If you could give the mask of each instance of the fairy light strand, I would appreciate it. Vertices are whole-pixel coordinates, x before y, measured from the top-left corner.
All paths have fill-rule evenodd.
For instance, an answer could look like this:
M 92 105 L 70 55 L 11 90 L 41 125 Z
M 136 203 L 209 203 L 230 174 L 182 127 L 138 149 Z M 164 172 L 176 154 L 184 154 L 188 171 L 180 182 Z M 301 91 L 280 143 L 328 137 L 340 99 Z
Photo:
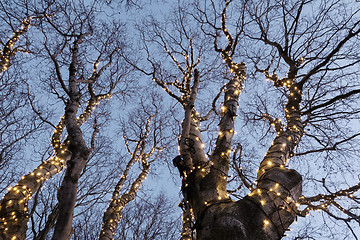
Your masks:
M 30 22 L 33 17 L 29 16 L 21 22 L 21 26 L 20 29 L 15 31 L 13 36 L 9 39 L 2 50 L 0 54 L 0 72 L 6 71 L 9 67 L 11 63 L 10 62 L 11 57 L 15 55 L 17 50 L 15 49 L 14 48 L 15 43 L 19 41 L 20 36 L 26 32 L 27 32 L 30 26 Z
M 8 193 L 2 198 L 0 205 L 0 231 L 3 231 L 6 236 L 10 238 L 17 239 L 17 238 L 21 239 L 22 231 L 15 231 L 19 226 L 26 227 L 29 219 L 27 205 L 33 194 L 49 179 L 53 176 L 61 172 L 65 168 L 67 160 L 71 158 L 71 153 L 66 149 L 70 141 L 66 138 L 63 142 L 61 139 L 65 125 L 65 116 L 63 116 L 55 128 L 51 140 L 51 144 L 54 150 L 54 155 L 42 163 L 35 169 L 30 174 L 24 175 L 21 179 L 15 186 L 8 189 Z M 101 100 L 111 98 L 110 94 L 97 96 L 89 100 L 87 106 L 84 111 L 77 120 L 78 124 L 81 125 L 89 118 L 95 107 L 99 104 Z
M 21 24 L 20 29 L 16 30 L 13 35 L 6 43 L 2 50 L 0 50 L 0 72 L 4 72 L 5 71 L 10 67 L 11 63 L 11 57 L 13 57 L 16 53 L 21 51 L 22 52 L 29 53 L 29 51 L 16 48 L 14 50 L 14 46 L 19 40 L 21 35 L 22 35 L 27 32 L 31 24 L 31 20 L 45 17 L 49 17 L 53 15 L 51 14 L 44 14 L 46 15 L 33 16 L 29 16 L 25 19 L 21 21 Z
M 151 162 L 156 159 L 152 159 L 149 163 L 148 160 L 155 152 L 157 150 L 161 152 L 163 148 L 157 148 L 155 143 L 148 152 L 145 152 L 145 144 L 146 140 L 151 132 L 150 125 L 151 121 L 154 116 L 150 116 L 147 120 L 145 126 L 145 132 L 143 137 L 139 140 L 138 140 L 135 148 L 131 155 L 131 157 L 127 164 L 125 169 L 120 178 L 120 179 L 115 187 L 109 206 L 106 210 L 104 214 L 102 228 L 100 232 L 99 239 L 104 240 L 108 240 L 113 239 L 117 227 L 122 217 L 121 213 L 124 207 L 131 201 L 135 199 L 137 192 L 148 174 Z M 140 161 L 142 165 L 142 170 L 138 176 L 133 182 L 128 190 L 120 196 L 120 192 L 128 176 L 130 170 L 134 163 Z

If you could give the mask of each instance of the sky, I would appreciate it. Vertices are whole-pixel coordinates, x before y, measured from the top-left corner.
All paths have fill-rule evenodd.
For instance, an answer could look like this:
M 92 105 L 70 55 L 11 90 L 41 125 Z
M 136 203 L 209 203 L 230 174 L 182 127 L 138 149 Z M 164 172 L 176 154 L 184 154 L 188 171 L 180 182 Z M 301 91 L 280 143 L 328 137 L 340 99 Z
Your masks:
M 169 154 L 169 158 L 162 160 L 171 164 L 162 164 L 156 166 L 156 172 L 161 173 L 155 176 L 150 175 L 144 183 L 144 188 L 152 188 L 159 192 L 164 192 L 175 201 L 180 201 L 181 197 L 179 193 L 181 181 L 177 174 L 176 169 L 172 169 L 171 163 L 172 157 L 175 157 L 177 152 L 176 146 L 174 145 L 172 150 L 173 156 Z M 114 16 L 123 18 L 129 28 L 136 22 L 144 16 L 151 13 L 161 19 L 163 14 L 167 14 L 176 1 L 168 1 L 168 3 L 164 3 L 163 1 L 154 1 L 146 5 L 141 9 L 134 8 L 127 11 L 129 12 L 123 11 L 119 12 Z M 291 226 L 295 231 L 289 232 L 289 237 L 284 239 L 293 239 L 296 229 L 300 228 L 310 221 L 313 226 L 321 228 L 324 225 L 321 225 L 323 218 L 321 213 L 311 213 L 312 217 L 305 219 L 299 218 L 298 223 Z M 247 83 L 246 87 L 247 87 L 242 97 L 241 102 L 251 101 L 252 94 L 250 89 L 262 90 L 262 86 L 265 90 L 267 86 L 264 79 L 260 80 L 253 80 L 254 82 Z M 250 137 L 252 133 L 254 139 L 260 137 L 261 133 L 251 132 L 243 127 L 244 122 L 239 120 L 235 130 L 239 132 L 239 136 L 237 140 L 241 141 L 247 133 L 248 140 L 249 142 L 253 141 Z M 317 159 L 313 159 L 307 167 L 303 169 L 314 169 L 319 168 L 318 175 L 326 175 L 326 169 L 323 168 Z M 272 135 L 267 138 L 268 144 L 265 140 L 260 148 L 258 148 L 254 156 L 258 157 L 263 155 L 271 142 Z M 295 160 L 290 164 L 297 169 L 302 169 L 301 159 L 293 159 Z M 24 171 L 25 172 L 31 171 L 39 161 L 35 161 L 34 164 L 26 164 Z M 127 105 L 121 106 L 126 111 L 131 111 L 132 107 L 132 103 Z M 252 149 L 248 148 L 244 153 L 249 155 L 246 157 L 250 160 Z M 358 128 L 360 125 L 358 120 L 353 120 L 354 128 Z M 336 232 L 338 226 L 334 225 L 332 229 L 328 229 L 329 232 L 332 231 Z M 30 154 L 26 152 L 24 155 L 29 155 L 38 156 L 41 154 L 35 153 Z M 360 237 L 360 231 L 358 226 L 356 226 L 355 230 Z M 38 150 L 29 144 L 30 151 Z M 148 79 L 144 78 L 142 83 L 146 86 Z M 102 13 L 107 14 L 111 12 L 111 10 L 106 10 Z M 326 239 L 318 235 L 315 239 Z M 255 175 L 256 168 L 252 169 L 252 174 Z M 134 30 L 131 34 L 138 35 L 138 33 Z M 311 190 L 307 190 L 306 194 L 311 194 Z M 44 99 L 43 96 L 38 96 L 38 99 Z M 178 209 L 179 215 L 181 212 L 180 207 Z M 266 127 L 258 131 L 260 132 L 266 128 Z M 170 101 L 167 97 L 165 101 Z M 123 14 L 124 12 L 128 14 L 130 13 L 130 15 Z M 259 157 L 258 162 L 262 161 Z M 135 20 L 132 19 L 135 15 Z M 259 84 L 264 84 L 259 87 Z M 335 179 L 338 176 L 334 175 Z M 58 116 L 53 117 L 57 119 Z M 120 111 L 118 114 L 121 115 Z

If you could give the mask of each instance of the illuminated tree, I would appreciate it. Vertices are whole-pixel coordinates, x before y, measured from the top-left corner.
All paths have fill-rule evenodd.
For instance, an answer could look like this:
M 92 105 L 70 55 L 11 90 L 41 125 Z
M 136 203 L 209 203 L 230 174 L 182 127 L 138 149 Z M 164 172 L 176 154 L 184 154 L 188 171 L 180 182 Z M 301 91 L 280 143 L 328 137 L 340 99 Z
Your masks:
M 285 1 L 267 0 L 221 1 L 209 0 L 205 1 L 180 1 L 167 15 L 147 5 L 128 10 L 125 29 L 116 10 L 120 1 L 106 1 L 107 5 L 97 1 L 89 5 L 67 1 L 51 4 L 47 1 L 35 6 L 16 4 L 17 10 L 25 5 L 26 12 L 41 13 L 31 33 L 21 32 L 26 42 L 20 42 L 35 60 L 23 65 L 29 76 L 42 76 L 28 81 L 29 87 L 24 93 L 39 125 L 46 125 L 53 131 L 50 147 L 42 147 L 43 156 L 35 170 L 23 176 L 0 201 L 0 239 L 25 239 L 26 233 L 35 239 L 46 239 L 48 234 L 53 234 L 53 239 L 109 239 L 116 238 L 173 239 L 177 229 L 171 229 L 173 219 L 163 213 L 170 208 L 166 197 L 154 198 L 152 192 L 139 189 L 151 167 L 160 159 L 166 161 L 175 177 L 180 176 L 183 199 L 179 204 L 183 214 L 181 239 L 275 239 L 286 238 L 301 239 L 323 237 L 330 239 L 342 239 L 349 234 L 357 239 L 356 227 L 359 222 L 359 129 L 360 109 L 356 98 L 360 92 L 358 81 L 360 16 L 357 3 L 349 1 L 301 0 Z M 1 75 L 11 77 L 14 59 L 12 41 L 7 39 L 3 45 L 11 49 L 2 52 Z M 123 121 L 120 135 L 113 130 L 121 123 L 113 114 L 118 111 Z M 298 219 L 295 232 L 289 230 Z M 39 99 L 46 92 L 47 102 Z M 128 109 L 120 103 L 130 101 Z M 151 16 L 141 17 L 142 10 Z M 154 95 L 153 88 L 161 90 Z
M 305 217 L 311 210 L 320 210 L 327 214 L 328 224 L 334 219 L 344 222 L 350 233 L 355 235 L 352 224 L 359 222 L 358 199 L 356 195 L 359 189 L 358 177 L 354 169 L 358 155 L 358 126 L 351 120 L 359 118 L 359 109 L 355 96 L 360 93 L 358 81 L 358 35 L 360 31 L 359 11 L 349 3 L 318 1 L 246 1 L 234 3 L 230 1 L 208 1 L 195 3 L 192 10 L 181 3 L 173 13 L 172 26 L 154 20 L 150 21 L 148 32 L 142 30 L 147 59 L 150 63 L 148 68 L 136 65 L 138 69 L 148 75 L 178 103 L 184 111 L 179 139 L 179 151 L 183 162 L 174 160 L 180 171 L 185 167 L 182 189 L 184 196 L 184 205 L 182 239 L 220 239 L 279 239 L 285 236 L 289 228 L 298 217 Z M 208 68 L 204 67 L 212 58 L 201 50 L 209 46 L 209 42 L 213 42 L 212 49 L 221 55 L 228 72 L 222 78 L 228 79 L 218 95 L 210 89 L 218 86 L 209 78 L 209 73 L 215 69 L 216 61 Z M 214 144 L 211 135 L 214 128 L 200 127 L 200 122 L 208 120 L 211 113 L 219 115 L 210 118 L 218 124 L 218 133 Z M 250 159 L 243 155 L 252 144 L 259 153 L 267 145 L 264 159 Z M 243 126 L 242 133 L 249 135 L 236 138 L 237 144 L 233 144 L 237 106 L 241 117 L 239 121 Z M 241 185 L 235 191 L 230 189 L 235 183 L 229 172 L 230 167 L 232 172 L 237 174 Z M 315 171 L 316 166 L 322 162 L 327 172 Z M 204 136 L 214 145 L 204 149 Z M 212 91 L 213 101 L 207 97 L 205 105 L 206 90 Z M 217 104 L 220 94 L 224 97 L 221 106 Z M 159 52 L 160 47 L 165 55 L 156 56 L 155 51 Z M 296 170 L 289 167 L 289 162 L 295 162 Z M 322 159 L 314 162 L 310 154 Z M 266 129 L 264 124 L 269 123 L 274 129 Z M 252 173 L 256 164 L 258 169 L 256 176 Z M 337 232 L 329 236 L 338 239 Z M 256 132 L 262 132 L 255 141 Z M 238 105 L 239 96 L 244 100 Z M 237 202 L 230 196 L 239 197 Z M 243 96 L 244 85 L 247 93 Z M 241 165 L 246 162 L 248 169 Z M 337 158 L 345 160 L 345 164 Z M 270 83 L 263 83 L 265 79 Z
M 131 130 L 137 133 L 127 140 L 124 148 L 131 152 L 132 157 L 117 156 L 117 160 L 110 159 L 111 153 L 101 155 L 102 151 L 110 150 L 109 146 L 100 140 L 100 131 L 111 117 L 103 102 L 113 96 L 126 100 L 128 91 L 134 92 L 135 86 L 129 89 L 131 78 L 127 78 L 132 68 L 121 60 L 121 50 L 125 47 L 122 24 L 115 21 L 108 22 L 100 17 L 95 22 L 95 15 L 101 6 L 107 7 L 96 2 L 88 6 L 81 3 L 69 3 L 65 2 L 53 3 L 44 3 L 33 6 L 26 5 L 25 11 L 44 12 L 43 17 L 37 24 L 32 35 L 27 38 L 34 42 L 30 52 L 37 68 L 27 67 L 28 75 L 42 75 L 39 81 L 44 83 L 45 88 L 36 88 L 38 79 L 34 77 L 28 84 L 28 89 L 24 94 L 27 98 L 35 116 L 52 128 L 51 149 L 46 148 L 39 166 L 29 173 L 21 177 L 20 181 L 15 184 L 1 200 L 0 219 L 0 239 L 25 239 L 30 218 L 32 225 L 32 233 L 35 239 L 45 239 L 47 234 L 53 231 L 53 239 L 69 239 L 72 234 L 78 234 L 74 220 L 75 208 L 103 208 L 108 202 L 103 198 L 111 192 L 112 184 L 116 179 L 120 179 L 113 194 L 111 205 L 104 215 L 104 230 L 100 232 L 100 226 L 95 226 L 103 239 L 113 231 L 111 225 L 120 219 L 121 210 L 135 197 L 140 186 L 148 173 L 150 164 L 157 158 L 164 140 L 159 131 L 159 125 L 167 125 L 151 109 L 158 101 L 153 93 L 153 102 L 144 103 L 142 112 L 149 117 L 136 122 L 143 114 L 140 110 L 125 127 L 124 136 Z M 7 70 L 16 51 L 20 49 L 12 47 L 20 35 L 24 34 L 29 26 L 30 18 L 24 21 L 25 27 L 7 42 L 2 55 L 2 71 Z M 138 177 L 133 179 L 129 172 L 137 161 L 143 166 Z M 45 183 L 66 168 L 62 179 L 57 178 L 54 182 L 61 180 L 60 189 L 55 183 Z M 122 163 L 126 166 L 121 177 L 113 165 Z M 39 95 L 49 94 L 48 101 L 44 103 Z M 47 184 L 50 188 L 47 192 L 41 189 L 42 185 L 47 188 Z M 52 205 L 55 195 L 59 202 Z M 137 142 L 135 149 L 131 150 L 134 141 Z M 92 172 L 94 168 L 104 173 Z M 37 224 L 45 223 L 36 230 Z M 119 191 L 123 185 L 125 193 Z M 115 219 L 110 212 L 114 209 Z M 132 187 L 127 186 L 133 180 Z M 101 103 L 100 109 L 95 108 Z M 58 121 L 57 125 L 52 123 Z
M 119 223 L 122 218 L 123 210 L 128 203 L 134 200 L 141 185 L 149 173 L 150 164 L 160 157 L 164 147 L 158 146 L 161 144 L 165 145 L 166 139 L 162 136 L 161 131 L 165 129 L 167 124 L 167 120 L 158 117 L 159 111 L 158 105 L 159 100 L 155 97 L 152 102 L 152 106 L 148 105 L 143 105 L 140 112 L 136 111 L 137 117 L 134 116 L 130 118 L 130 122 L 126 124 L 126 128 L 132 128 L 132 133 L 129 137 L 129 130 L 124 130 L 124 136 L 123 136 L 127 150 L 130 155 L 130 157 L 122 174 L 113 191 L 111 201 L 104 214 L 103 219 L 102 228 L 99 237 L 101 240 L 112 239 L 116 233 Z M 133 166 L 137 161 L 142 166 L 140 171 L 128 187 L 124 190 L 125 183 Z M 149 115 L 145 118 L 138 120 L 139 116 L 141 116 L 141 111 Z M 169 210 L 165 205 L 161 208 L 164 210 Z M 155 210 L 153 218 L 156 218 L 156 210 Z M 135 224 L 135 226 L 140 226 L 140 224 Z M 133 144 L 133 150 L 131 149 Z
M 26 82 L 19 79 L 22 73 L 19 67 L 19 60 L 15 59 L 17 54 L 21 60 L 24 53 L 28 53 L 27 47 L 23 45 L 23 41 L 19 42 L 19 38 L 24 38 L 24 34 L 28 31 L 30 25 L 35 23 L 37 19 L 42 16 L 30 17 L 26 17 L 21 21 L 7 21 L 6 14 L 8 14 L 4 8 L 1 17 L 4 21 L 4 28 L 11 27 L 12 34 L 9 39 L 9 31 L 2 30 L 2 38 L 1 42 L 2 48 L 0 52 L 0 112 L 1 116 L 0 125 L 0 167 L 4 172 L 0 182 L 6 182 L 11 185 L 11 175 L 16 174 L 8 168 L 14 161 L 16 155 L 20 150 L 22 144 L 33 136 L 33 134 L 42 128 L 42 122 L 33 114 L 26 114 L 31 108 L 28 98 L 26 94 L 27 88 Z M 12 64 L 18 71 L 7 71 Z M 30 122 L 33 124 L 28 124 Z

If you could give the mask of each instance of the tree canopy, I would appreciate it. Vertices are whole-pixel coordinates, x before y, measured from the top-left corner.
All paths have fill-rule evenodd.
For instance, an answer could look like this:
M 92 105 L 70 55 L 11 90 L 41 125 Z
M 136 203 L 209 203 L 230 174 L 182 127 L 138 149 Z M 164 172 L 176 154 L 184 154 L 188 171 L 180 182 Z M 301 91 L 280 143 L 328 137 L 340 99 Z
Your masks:
M 359 164 L 360 109 L 359 63 L 360 3 L 350 0 L 302 0 L 280 1 L 276 0 L 136 1 L 72 1 L 14 0 L 0 3 L 0 18 L 3 23 L 0 27 L 0 153 L 0 239 L 258 239 L 358 239 L 360 235 Z

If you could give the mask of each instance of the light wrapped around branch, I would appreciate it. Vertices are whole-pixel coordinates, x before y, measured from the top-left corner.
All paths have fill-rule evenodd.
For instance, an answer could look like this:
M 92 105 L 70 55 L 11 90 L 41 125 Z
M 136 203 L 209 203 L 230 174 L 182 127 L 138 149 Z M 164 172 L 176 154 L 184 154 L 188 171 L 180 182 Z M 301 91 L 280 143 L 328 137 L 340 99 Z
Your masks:
M 15 31 L 13 36 L 7 41 L 4 47 L 0 52 L 0 72 L 6 71 L 9 67 L 11 64 L 10 59 L 11 61 L 11 57 L 15 55 L 17 51 L 23 51 L 25 50 L 15 49 L 14 50 L 14 45 L 18 42 L 21 35 L 27 32 L 30 26 L 31 20 L 34 19 L 51 16 L 47 14 L 44 15 L 38 16 L 29 16 L 25 19 L 21 21 L 21 25 L 19 29 Z M 28 51 L 25 51 L 26 52 L 24 53 L 28 53 Z

